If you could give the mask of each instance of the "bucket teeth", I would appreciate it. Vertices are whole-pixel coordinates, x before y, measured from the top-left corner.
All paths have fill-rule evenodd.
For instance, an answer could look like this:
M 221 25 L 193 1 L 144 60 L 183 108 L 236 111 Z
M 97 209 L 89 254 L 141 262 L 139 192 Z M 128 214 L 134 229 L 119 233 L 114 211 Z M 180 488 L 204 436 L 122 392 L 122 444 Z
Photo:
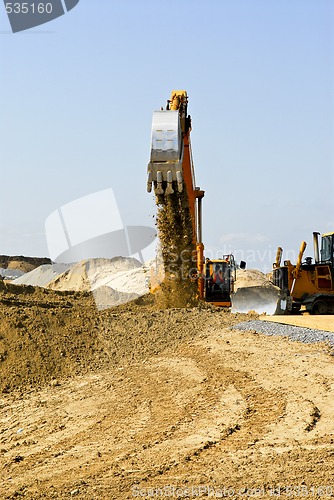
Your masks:
M 162 186 L 163 176 L 162 178 L 162 173 L 161 171 L 157 171 L 157 184 L 155 188 L 155 193 L 156 195 L 163 194 L 164 192 Z
M 178 191 L 180 194 L 183 190 L 183 182 L 182 175 L 181 171 L 177 171 L 176 173 L 176 177 L 177 183 Z
M 164 193 L 161 183 L 157 183 L 157 186 L 155 188 L 155 194 L 158 195 L 162 194 Z
M 176 169 L 174 164 L 173 166 L 168 165 L 168 169 L 166 164 L 160 164 L 158 169 L 151 162 L 149 166 L 147 182 L 147 191 L 151 192 L 154 186 L 154 191 L 156 195 L 160 195 L 165 193 L 168 195 L 172 195 L 176 192 L 182 193 L 184 188 L 182 171 L 180 164 Z
M 148 174 L 147 187 L 147 191 L 150 193 L 152 190 L 152 174 L 150 171 Z
M 173 194 L 174 192 L 172 185 L 173 181 L 173 178 L 172 171 L 169 170 L 167 173 L 167 183 L 166 194 Z

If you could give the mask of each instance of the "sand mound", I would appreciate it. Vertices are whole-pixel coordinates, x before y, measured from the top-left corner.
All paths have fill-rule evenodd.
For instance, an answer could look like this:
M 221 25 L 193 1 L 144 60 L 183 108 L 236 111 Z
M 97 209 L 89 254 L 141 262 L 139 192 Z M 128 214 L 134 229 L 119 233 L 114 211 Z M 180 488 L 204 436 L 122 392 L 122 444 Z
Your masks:
M 7 268 L 8 269 L 0 268 L 0 274 L 3 278 L 13 280 L 20 277 L 25 273 L 22 271 L 17 269 L 13 269 Z
M 14 389 L 24 389 L 30 386 L 42 386 L 56 379 L 103 369 L 140 361 L 158 353 L 167 347 L 196 335 L 199 324 L 208 327 L 221 328 L 223 324 L 235 323 L 240 320 L 224 311 L 207 309 L 177 309 L 166 311 L 157 309 L 152 296 L 142 299 L 140 304 L 133 302 L 103 311 L 98 311 L 92 294 L 79 292 L 61 292 L 30 286 L 19 286 L 0 282 L 0 315 L 2 319 L 0 326 L 0 392 L 7 393 Z M 115 294 L 110 288 L 108 293 Z M 122 300 L 122 293 L 117 298 Z
M 8 263 L 7 269 L 18 270 L 22 271 L 22 273 L 26 273 L 36 268 L 36 266 L 31 263 L 20 260 L 13 260 Z
M 71 266 L 67 264 L 44 264 L 18 278 L 12 281 L 14 284 L 21 285 L 29 285 L 42 287 L 46 287 L 50 281 L 51 281 L 65 271 Z
M 134 258 L 116 257 L 112 259 L 94 259 L 84 260 L 76 264 L 50 282 L 46 287 L 50 289 L 62 291 L 66 290 L 79 291 L 92 291 L 94 295 L 98 309 L 102 309 L 127 302 L 139 297 L 149 292 L 148 283 L 148 269 L 142 266 L 140 262 Z
M 50 258 L 42 257 L 43 258 L 37 257 L 13 256 L 4 255 L 0 255 L 0 267 L 3 268 L 14 269 L 18 269 L 26 273 L 42 265 L 47 264 L 51 264 L 52 262 Z
M 237 272 L 237 278 L 235 284 L 235 290 L 238 290 L 240 288 L 265 285 L 267 283 L 269 283 L 268 277 L 264 273 L 259 270 L 255 269 L 244 270 L 238 269 Z
M 133 258 L 119 257 L 111 259 L 100 258 L 84 260 L 72 265 L 66 264 L 61 264 L 43 265 L 24 275 L 12 281 L 16 285 L 29 285 L 41 287 L 59 291 L 72 291 L 81 292 L 92 291 L 95 299 L 97 308 L 102 310 L 108 307 L 122 304 L 128 302 L 148 293 L 149 292 L 148 283 L 149 269 L 145 267 L 137 260 Z
M 140 295 L 136 293 L 125 293 L 118 290 L 114 289 L 109 286 L 101 286 L 93 290 L 93 294 L 97 308 L 101 310 L 109 308 L 112 306 L 117 306 L 137 299 Z

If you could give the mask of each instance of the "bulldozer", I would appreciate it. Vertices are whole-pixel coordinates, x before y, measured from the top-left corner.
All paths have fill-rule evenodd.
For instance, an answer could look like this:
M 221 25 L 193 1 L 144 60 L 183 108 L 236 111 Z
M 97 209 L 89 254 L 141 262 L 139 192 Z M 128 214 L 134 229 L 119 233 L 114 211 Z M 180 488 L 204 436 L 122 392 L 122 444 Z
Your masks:
M 294 266 L 289 260 L 285 260 L 281 266 L 283 251 L 281 247 L 277 249 L 276 260 L 273 267 L 272 283 L 280 289 L 281 295 L 281 300 L 285 305 L 285 312 L 288 314 L 294 314 L 305 311 L 311 314 L 334 314 L 334 233 L 321 234 L 321 247 L 319 252 L 319 239 L 320 233 L 313 231 L 314 254 L 314 258 L 310 257 L 303 258 L 307 244 L 304 240 L 301 244 L 296 264 Z
M 226 307 L 231 307 L 235 281 L 237 265 L 232 254 L 224 255 L 219 259 L 206 259 L 204 255 L 204 246 L 202 240 L 202 202 L 205 192 L 196 186 L 190 138 L 191 126 L 191 118 L 188 114 L 188 96 L 186 90 L 173 90 L 165 108 L 153 112 L 150 159 L 147 169 L 147 192 L 154 191 L 157 208 L 169 205 L 168 222 L 171 232 L 179 233 L 179 244 L 172 250 L 179 255 L 190 251 L 193 265 L 187 266 L 187 275 L 183 278 L 197 282 L 197 294 L 199 298 L 217 306 Z M 152 293 L 159 287 L 163 279 L 161 267 L 157 266 L 151 275 L 150 286 Z M 163 264 L 167 268 L 169 248 L 166 243 L 163 252 Z M 174 269 L 182 265 L 181 259 L 176 258 L 174 262 Z M 181 209 L 187 216 L 179 216 Z M 245 268 L 245 263 L 241 262 L 240 267 Z

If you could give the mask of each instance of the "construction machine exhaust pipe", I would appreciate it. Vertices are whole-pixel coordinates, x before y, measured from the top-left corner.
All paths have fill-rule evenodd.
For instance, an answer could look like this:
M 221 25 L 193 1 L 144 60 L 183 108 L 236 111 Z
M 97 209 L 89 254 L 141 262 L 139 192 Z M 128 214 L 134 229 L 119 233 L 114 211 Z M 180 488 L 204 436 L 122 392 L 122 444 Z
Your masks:
M 296 266 L 293 272 L 293 277 L 294 277 L 291 288 L 290 293 L 290 295 L 293 295 L 294 289 L 296 282 L 296 280 L 299 274 L 302 262 L 302 260 L 307 244 L 304 240 L 301 244 L 297 261 Z
M 314 253 L 315 263 L 316 264 L 318 264 L 320 261 L 319 247 L 319 243 L 318 238 L 320 234 L 319 232 L 313 232 Z
M 302 260 L 307 244 L 305 241 L 303 241 L 300 248 L 297 261 L 295 271 L 294 269 L 294 274 L 295 278 L 296 278 L 300 271 Z
M 274 267 L 277 268 L 281 266 L 281 262 L 282 258 L 283 250 L 281 247 L 278 247 L 276 255 L 276 258 Z

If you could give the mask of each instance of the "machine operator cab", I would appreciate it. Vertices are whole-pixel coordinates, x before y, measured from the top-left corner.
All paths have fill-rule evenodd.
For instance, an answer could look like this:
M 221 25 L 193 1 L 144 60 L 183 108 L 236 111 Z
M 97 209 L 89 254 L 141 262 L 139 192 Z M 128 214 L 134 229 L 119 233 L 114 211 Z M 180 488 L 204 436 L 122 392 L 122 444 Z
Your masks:
M 236 264 L 233 255 L 229 254 L 230 255 L 223 255 L 223 258 L 218 260 L 212 260 L 206 259 L 205 266 L 205 298 L 207 302 L 210 302 L 220 306 L 231 307 L 231 295 L 234 291 L 234 283 L 236 279 Z
M 331 265 L 333 269 L 334 263 L 334 233 L 326 233 L 328 234 L 323 234 L 321 240 L 321 263 L 326 263 L 331 264 Z

